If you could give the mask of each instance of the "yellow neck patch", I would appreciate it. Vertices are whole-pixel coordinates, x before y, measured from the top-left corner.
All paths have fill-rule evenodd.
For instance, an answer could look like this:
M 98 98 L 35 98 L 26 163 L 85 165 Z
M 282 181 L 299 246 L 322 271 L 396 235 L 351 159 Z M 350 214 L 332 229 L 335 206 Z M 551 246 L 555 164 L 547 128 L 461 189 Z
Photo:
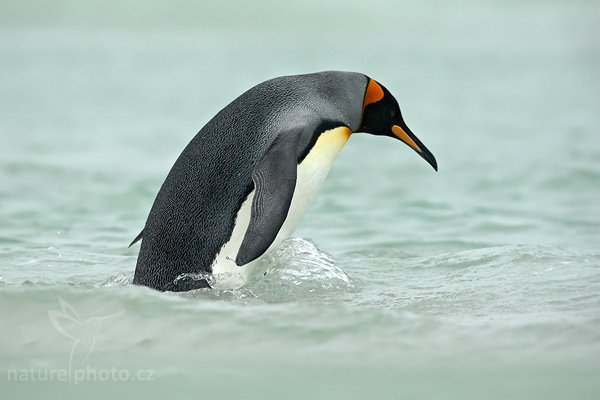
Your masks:
M 320 134 L 316 142 L 303 162 L 310 165 L 313 164 L 319 168 L 322 168 L 325 164 L 328 168 L 348 140 L 352 132 L 348 127 L 342 126 L 324 132 Z

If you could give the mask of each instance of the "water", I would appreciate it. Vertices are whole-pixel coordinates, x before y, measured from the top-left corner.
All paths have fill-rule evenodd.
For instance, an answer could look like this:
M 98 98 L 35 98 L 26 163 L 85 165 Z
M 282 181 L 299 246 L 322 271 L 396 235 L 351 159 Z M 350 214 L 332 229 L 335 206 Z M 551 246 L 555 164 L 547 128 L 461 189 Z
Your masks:
M 453 3 L 381 1 L 343 5 L 319 1 L 198 4 L 188 2 L 61 2 L 0 3 L 0 319 L 0 397 L 11 398 L 188 396 L 222 398 L 598 398 L 600 394 L 600 238 L 599 45 L 600 7 L 596 1 L 457 2 Z M 273 76 L 331 69 L 363 71 L 384 84 L 397 96 L 408 124 L 439 160 L 439 174 L 400 142 L 355 134 L 340 155 L 319 197 L 294 237 L 262 261 L 267 274 L 239 290 L 165 294 L 130 285 L 138 248 L 125 247 L 142 227 L 154 197 L 174 160 L 201 125 L 244 89 Z

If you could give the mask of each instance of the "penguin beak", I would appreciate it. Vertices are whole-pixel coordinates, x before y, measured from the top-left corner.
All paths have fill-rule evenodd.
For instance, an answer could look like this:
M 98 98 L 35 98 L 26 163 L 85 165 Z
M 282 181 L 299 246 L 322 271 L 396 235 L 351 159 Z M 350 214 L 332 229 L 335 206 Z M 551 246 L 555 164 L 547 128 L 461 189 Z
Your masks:
M 391 130 L 395 137 L 396 137 L 402 141 L 414 150 L 437 171 L 438 169 L 436 160 L 434 156 L 410 130 L 405 124 L 404 127 L 397 125 L 393 125 Z

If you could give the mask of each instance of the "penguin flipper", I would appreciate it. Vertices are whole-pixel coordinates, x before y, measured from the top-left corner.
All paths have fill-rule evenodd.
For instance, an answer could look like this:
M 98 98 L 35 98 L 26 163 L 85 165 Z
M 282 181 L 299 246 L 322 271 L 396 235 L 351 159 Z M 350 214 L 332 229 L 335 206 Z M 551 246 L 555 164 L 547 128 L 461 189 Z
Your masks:
M 235 262 L 240 267 L 262 256 L 275 239 L 287 216 L 295 188 L 297 176 L 297 154 L 299 139 L 302 131 L 280 133 L 264 155 L 257 163 L 252 173 L 252 177 L 255 188 L 255 192 L 251 210 L 251 216 L 249 225 L 237 255 Z

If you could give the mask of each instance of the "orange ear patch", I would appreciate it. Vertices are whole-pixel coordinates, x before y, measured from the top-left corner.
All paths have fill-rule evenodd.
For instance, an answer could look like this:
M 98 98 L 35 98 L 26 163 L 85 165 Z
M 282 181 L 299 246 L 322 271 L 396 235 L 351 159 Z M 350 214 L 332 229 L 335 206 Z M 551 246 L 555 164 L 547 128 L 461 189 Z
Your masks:
M 370 78 L 366 91 L 363 106 L 363 110 L 370 104 L 375 103 L 381 100 L 384 96 L 384 92 L 380 85 L 374 80 Z

